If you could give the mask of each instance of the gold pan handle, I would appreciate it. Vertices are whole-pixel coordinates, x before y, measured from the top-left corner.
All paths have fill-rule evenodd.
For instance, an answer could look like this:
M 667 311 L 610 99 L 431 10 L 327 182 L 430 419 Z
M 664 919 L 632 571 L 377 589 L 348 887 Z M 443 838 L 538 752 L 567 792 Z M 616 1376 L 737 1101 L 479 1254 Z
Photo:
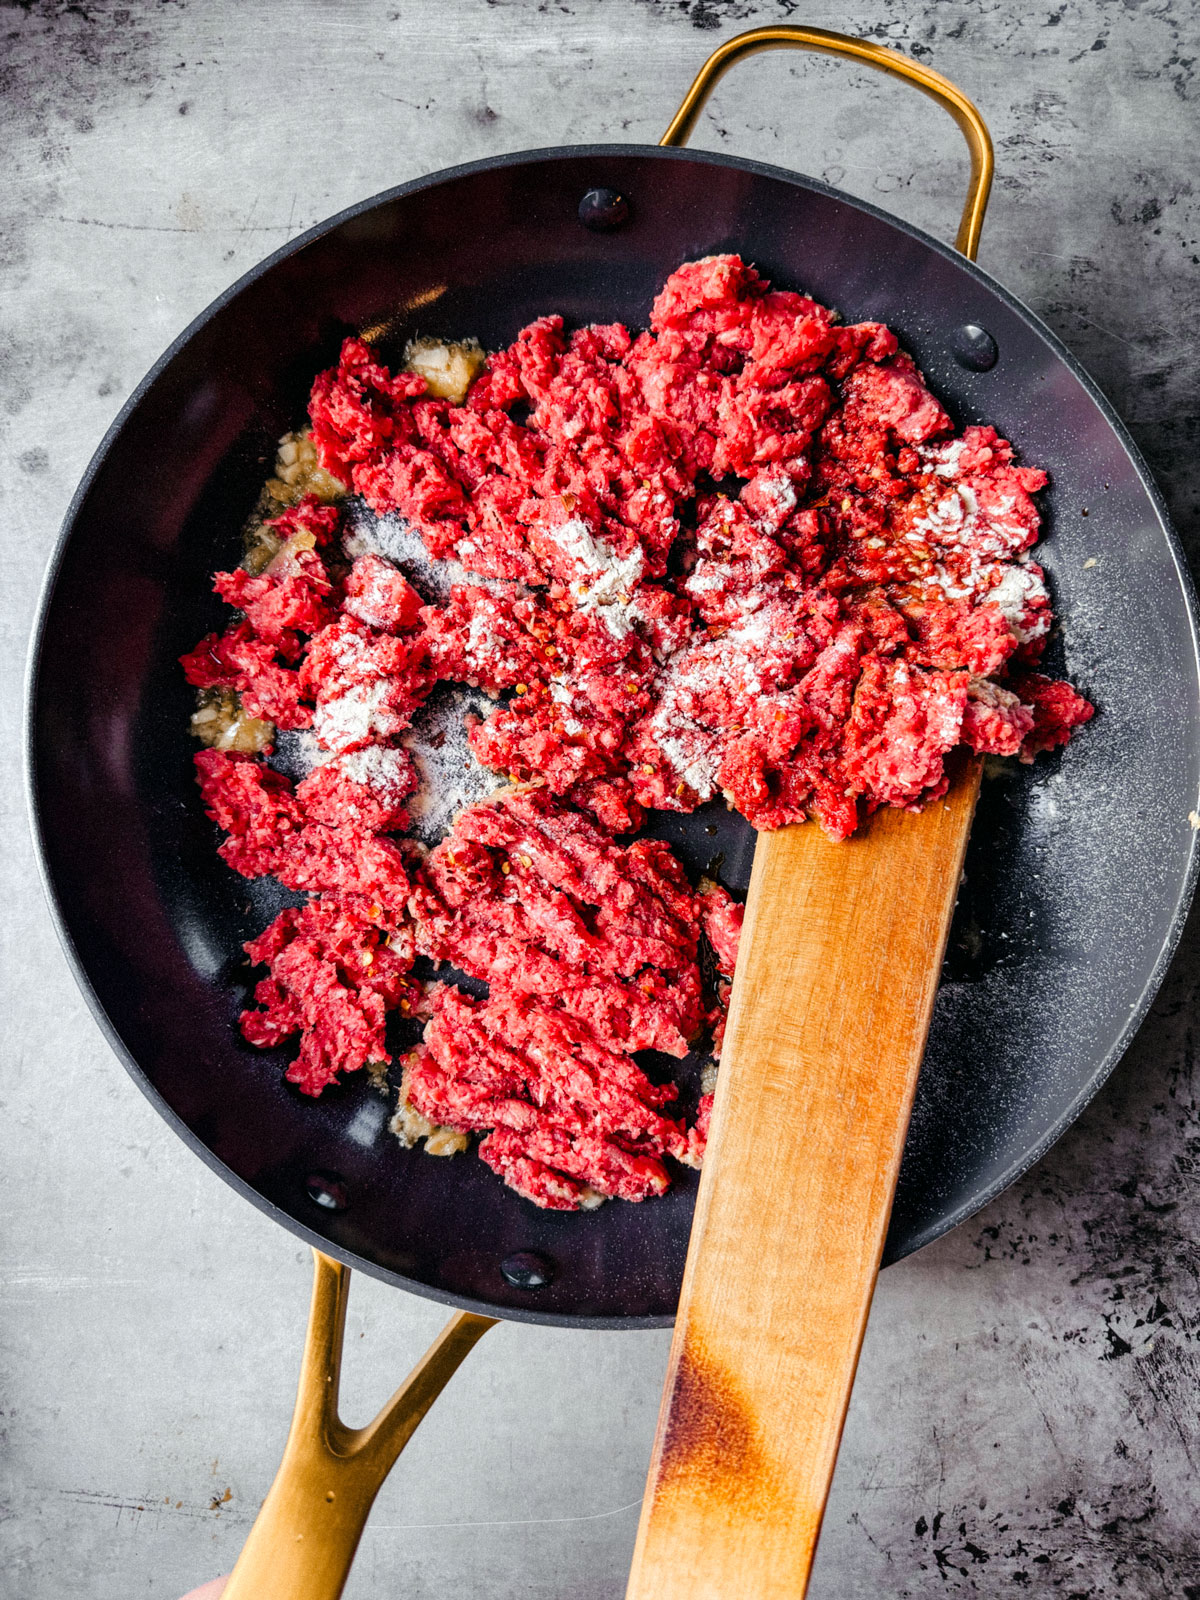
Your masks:
M 772 49 L 791 48 L 850 58 L 913 85 L 945 109 L 963 132 L 970 154 L 971 169 L 968 190 L 954 247 L 971 260 L 975 260 L 994 170 L 993 145 L 984 119 L 970 99 L 943 75 L 897 51 L 832 31 L 811 27 L 780 25 L 751 30 L 726 41 L 706 60 L 660 142 L 661 146 L 681 147 L 686 143 L 709 96 L 723 74 L 744 57 Z
M 295 1410 L 281 1466 L 226 1587 L 221 1600 L 339 1600 L 371 1507 L 395 1460 L 449 1379 L 495 1319 L 457 1312 L 377 1417 L 362 1429 L 347 1428 L 338 1415 L 338 1393 L 350 1271 L 314 1249 L 313 1294 Z

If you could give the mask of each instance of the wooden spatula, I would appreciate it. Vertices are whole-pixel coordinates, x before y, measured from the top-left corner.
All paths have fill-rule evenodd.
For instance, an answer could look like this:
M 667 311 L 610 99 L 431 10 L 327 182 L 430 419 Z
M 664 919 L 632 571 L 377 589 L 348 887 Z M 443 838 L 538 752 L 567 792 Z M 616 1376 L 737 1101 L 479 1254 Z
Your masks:
M 813 823 L 759 836 L 714 1107 L 659 1423 L 628 1591 L 628 1600 L 792 1600 L 805 1594 L 877 1273 L 979 783 L 979 761 L 961 761 L 948 795 L 919 814 L 882 810 L 850 841 L 832 844 Z
M 832 844 L 811 824 L 759 836 L 712 1121 L 627 1600 L 800 1600 L 807 1586 L 877 1273 L 979 784 L 980 763 L 961 759 L 946 798 L 918 814 L 883 810 L 849 843 Z M 971 174 L 955 247 L 974 260 L 992 178 L 992 144 L 983 118 L 962 91 L 931 68 L 884 47 L 824 30 L 787 24 L 753 30 L 721 44 L 699 73 L 660 143 L 685 144 L 716 82 L 735 63 L 762 50 L 793 48 L 849 58 L 915 86 L 953 116 L 970 148 Z

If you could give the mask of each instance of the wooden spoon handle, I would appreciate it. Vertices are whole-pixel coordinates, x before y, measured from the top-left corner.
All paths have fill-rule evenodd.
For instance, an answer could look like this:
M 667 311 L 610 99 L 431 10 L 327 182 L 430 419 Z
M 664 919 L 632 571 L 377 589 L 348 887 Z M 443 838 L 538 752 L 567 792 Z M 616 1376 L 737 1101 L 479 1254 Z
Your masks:
M 627 1600 L 796 1600 L 805 1593 L 879 1264 L 979 782 L 979 762 L 960 764 L 948 795 L 919 814 L 883 809 L 850 842 L 831 843 L 811 824 L 762 835 L 758 841 L 709 1139 Z

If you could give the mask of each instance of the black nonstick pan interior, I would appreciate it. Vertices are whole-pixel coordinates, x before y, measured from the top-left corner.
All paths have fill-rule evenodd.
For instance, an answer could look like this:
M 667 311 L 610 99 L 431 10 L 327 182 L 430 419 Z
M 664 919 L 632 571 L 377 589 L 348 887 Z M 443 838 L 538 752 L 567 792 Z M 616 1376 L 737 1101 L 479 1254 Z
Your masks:
M 684 1172 L 664 1200 L 566 1215 L 536 1211 L 471 1156 L 443 1162 L 402 1150 L 386 1129 L 388 1105 L 353 1080 L 311 1102 L 282 1081 L 283 1057 L 251 1050 L 234 1027 L 248 988 L 241 944 L 265 925 L 283 892 L 239 879 L 220 862 L 192 780 L 188 691 L 175 659 L 221 617 L 208 577 L 240 556 L 240 528 L 266 474 L 277 436 L 302 419 L 309 384 L 347 332 L 391 317 L 395 331 L 474 336 L 495 347 L 540 313 L 645 326 L 653 293 L 682 260 L 735 249 L 783 286 L 802 288 L 856 320 L 875 317 L 894 327 L 958 422 L 991 421 L 1051 477 L 1042 549 L 1062 627 L 1051 654 L 1101 710 L 1066 751 L 985 783 L 888 1240 L 888 1260 L 920 1247 L 985 1203 L 1048 1147 L 1111 1071 L 1159 984 L 1191 893 L 1200 754 L 1193 594 L 1159 498 L 1113 413 L 1055 339 L 980 270 L 913 229 L 803 177 L 712 154 L 600 146 L 503 158 L 409 185 L 356 208 L 279 253 L 227 293 L 161 359 L 107 436 L 70 510 L 45 600 L 31 678 L 31 789 L 46 878 L 77 973 L 107 1033 L 137 1080 L 196 1152 L 277 1219 L 353 1265 L 432 1297 L 517 1317 L 576 1325 L 651 1326 L 671 1320 L 685 1255 L 696 1177 Z M 754 840 L 748 827 L 721 806 L 651 823 L 696 871 L 714 864 L 730 888 L 745 890 Z M 579 199 L 598 185 L 628 197 L 629 220 L 607 234 L 580 226 Z M 534 1289 L 509 1283 L 500 1263 L 527 1250 L 540 1255 L 550 1281 Z M 985 371 L 969 328 L 986 329 L 999 355 Z

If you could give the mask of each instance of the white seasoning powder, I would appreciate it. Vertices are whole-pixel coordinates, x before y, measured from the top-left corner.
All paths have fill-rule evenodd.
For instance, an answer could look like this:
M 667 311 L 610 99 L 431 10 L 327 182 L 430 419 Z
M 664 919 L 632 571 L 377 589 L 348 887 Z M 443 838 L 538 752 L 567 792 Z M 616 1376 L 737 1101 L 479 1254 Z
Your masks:
M 724 590 L 735 577 L 734 568 L 728 563 L 702 558 L 684 583 L 685 590 L 692 595 L 696 595 Z
M 702 801 L 710 800 L 716 791 L 719 768 L 718 738 L 713 733 L 678 715 L 674 719 L 655 715 L 650 724 L 657 746 L 679 778 L 693 790 Z M 666 732 L 666 728 L 673 729 L 673 735 Z
M 386 805 L 397 805 L 403 800 L 409 784 L 409 764 L 404 750 L 385 745 L 370 745 L 339 757 L 336 764 L 351 780 L 367 787 Z
M 348 632 L 335 639 L 332 646 L 332 654 L 339 667 L 348 673 L 355 674 L 370 662 L 373 642 L 368 636 L 355 632 Z
M 716 639 L 699 639 L 672 657 L 657 680 L 659 703 L 648 724 L 649 733 L 679 779 L 686 783 L 703 801 L 712 797 L 718 789 L 722 735 L 698 722 L 690 711 L 718 683 L 755 697 L 775 692 L 780 671 L 803 643 L 780 636 L 773 627 L 771 607 L 764 608 L 746 615 Z
M 490 602 L 480 602 L 472 613 L 469 624 L 466 645 L 466 651 L 477 657 L 493 648 L 496 642 L 492 624 L 495 620 L 495 608 Z
M 796 507 L 797 495 L 793 481 L 784 473 L 778 472 L 762 476 L 756 481 L 760 492 L 769 500 L 774 524 L 770 531 L 774 531 Z
M 271 766 L 297 782 L 324 761 L 329 759 L 329 753 L 322 750 L 311 729 L 297 730 L 277 730 L 274 750 L 270 762 Z
M 1047 595 L 1046 584 L 1027 566 L 1018 564 L 1005 566 L 1000 581 L 983 596 L 984 603 L 995 604 L 1005 617 L 1019 642 L 1024 643 L 1045 633 L 1050 625 L 1049 614 L 1040 615 L 1028 628 L 1023 625 L 1023 619 L 1031 602 Z
M 495 707 L 484 692 L 454 685 L 439 684 L 415 716 L 411 727 L 403 736 L 403 743 L 412 757 L 418 776 L 418 788 L 408 801 L 413 831 L 422 842 L 433 846 L 445 835 L 459 811 L 494 792 L 502 782 L 496 773 L 482 766 L 471 751 L 465 718 L 472 713 L 484 718 Z
M 352 560 L 368 552 L 379 555 L 397 567 L 426 602 L 445 602 L 453 585 L 468 583 L 497 591 L 511 586 L 474 574 L 457 561 L 437 559 L 429 554 L 418 531 L 397 513 L 377 518 L 363 502 L 355 500 L 348 503 L 347 530 L 343 537 L 343 549 Z
M 369 572 L 360 594 L 345 597 L 343 608 L 346 612 L 373 628 L 386 630 L 389 626 L 392 613 L 392 599 L 390 589 L 386 581 L 386 569 L 375 568 Z
M 374 735 L 388 731 L 381 728 L 377 719 L 385 703 L 392 680 L 380 678 L 372 683 L 353 688 L 342 695 L 317 705 L 314 717 L 313 730 L 319 742 L 329 750 L 336 752 L 346 751 L 355 745 L 370 741 Z
M 546 530 L 550 539 L 583 570 L 584 580 L 573 585 L 572 593 L 577 609 L 600 616 L 614 638 L 622 638 L 631 631 L 630 601 L 644 569 L 644 552 L 638 545 L 626 557 L 618 557 L 606 539 L 595 535 L 583 519 L 575 519 Z
M 923 465 L 929 467 L 940 476 L 948 478 L 958 476 L 960 459 L 964 448 L 964 440 L 956 440 L 946 444 L 941 444 L 919 447 L 918 452 Z

